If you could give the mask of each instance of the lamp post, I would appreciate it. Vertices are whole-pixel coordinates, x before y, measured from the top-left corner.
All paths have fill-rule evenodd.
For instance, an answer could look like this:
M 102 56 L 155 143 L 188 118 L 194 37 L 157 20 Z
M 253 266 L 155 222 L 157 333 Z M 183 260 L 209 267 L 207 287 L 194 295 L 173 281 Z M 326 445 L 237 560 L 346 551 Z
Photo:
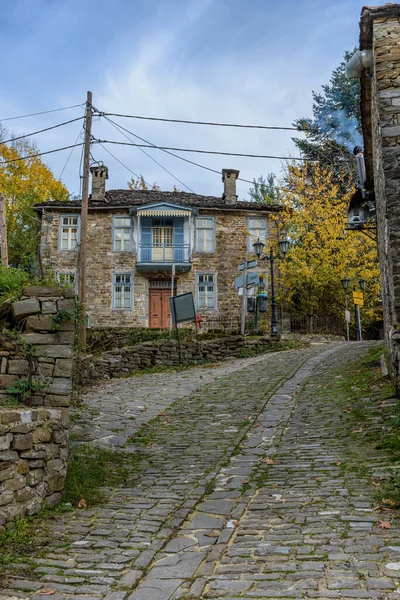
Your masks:
M 357 334 L 357 339 L 358 341 L 362 341 L 362 329 L 361 324 L 360 305 L 356 303 L 357 330 L 358 336 Z M 361 288 L 362 292 L 364 292 L 366 288 L 367 283 L 365 279 L 361 278 L 359 281 L 360 290 Z
M 279 241 L 279 245 L 281 256 L 275 255 L 271 247 L 269 255 L 261 259 L 262 253 L 265 245 L 259 238 L 253 245 L 254 250 L 259 260 L 267 260 L 270 262 L 271 276 L 271 308 L 272 312 L 271 317 L 271 335 L 278 335 L 278 320 L 276 306 L 277 306 L 275 292 L 274 264 L 275 260 L 285 257 L 289 247 L 289 242 L 284 238 Z
M 350 279 L 348 278 L 343 278 L 341 281 L 343 288 L 345 292 L 345 317 L 346 321 L 347 339 L 348 343 L 349 341 L 349 322 L 348 318 L 349 314 L 348 307 L 348 296 L 347 292 L 350 281 Z

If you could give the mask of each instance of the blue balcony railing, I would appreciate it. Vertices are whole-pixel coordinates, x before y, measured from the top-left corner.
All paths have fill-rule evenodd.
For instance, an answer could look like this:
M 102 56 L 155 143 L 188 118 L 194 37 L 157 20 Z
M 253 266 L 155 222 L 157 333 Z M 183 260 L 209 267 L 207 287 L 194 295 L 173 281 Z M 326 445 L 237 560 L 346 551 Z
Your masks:
M 138 250 L 138 263 L 145 263 L 150 264 L 155 263 L 159 264 L 190 263 L 190 244 L 184 244 L 181 245 L 177 244 L 172 245 L 158 244 L 146 244 L 140 243 Z

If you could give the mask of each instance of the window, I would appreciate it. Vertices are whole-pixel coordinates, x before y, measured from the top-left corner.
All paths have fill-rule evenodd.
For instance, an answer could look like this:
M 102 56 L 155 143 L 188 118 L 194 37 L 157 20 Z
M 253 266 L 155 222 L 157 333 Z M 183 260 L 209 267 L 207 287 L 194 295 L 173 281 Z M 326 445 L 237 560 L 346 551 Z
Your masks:
M 216 274 L 197 274 L 197 309 L 216 309 Z
M 76 276 L 74 272 L 57 272 L 56 277 L 61 286 L 75 288 Z
M 116 216 L 113 219 L 113 251 L 124 251 L 128 252 L 132 250 L 132 222 L 130 217 Z
M 247 217 L 248 243 L 248 252 L 254 252 L 253 245 L 258 239 L 265 243 L 267 239 L 267 219 L 264 217 Z
M 71 215 L 67 216 L 60 216 L 60 250 L 73 250 L 77 249 L 79 242 L 79 231 L 80 217 L 77 215 Z
M 215 251 L 215 222 L 213 217 L 197 217 L 196 220 L 196 241 L 195 248 L 197 252 L 206 253 L 211 253 Z
M 113 309 L 129 310 L 132 309 L 132 274 L 115 274 L 113 277 Z

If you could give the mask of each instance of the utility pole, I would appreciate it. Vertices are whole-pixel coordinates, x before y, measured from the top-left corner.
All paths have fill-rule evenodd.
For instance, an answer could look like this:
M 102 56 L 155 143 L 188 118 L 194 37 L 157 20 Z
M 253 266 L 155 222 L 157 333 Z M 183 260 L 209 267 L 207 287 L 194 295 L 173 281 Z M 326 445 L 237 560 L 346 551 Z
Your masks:
M 8 268 L 8 251 L 7 238 L 6 217 L 6 213 L 5 200 L 4 196 L 0 192 L 0 224 L 1 246 L 1 263 L 3 267 Z
M 92 94 L 89 90 L 87 94 L 85 122 L 84 152 L 81 209 L 80 240 L 80 258 L 79 287 L 79 295 L 81 307 L 81 316 L 79 325 L 80 329 L 80 341 L 82 352 L 86 354 L 86 278 L 87 256 L 87 245 L 88 213 L 89 179 L 91 134 L 92 116 Z

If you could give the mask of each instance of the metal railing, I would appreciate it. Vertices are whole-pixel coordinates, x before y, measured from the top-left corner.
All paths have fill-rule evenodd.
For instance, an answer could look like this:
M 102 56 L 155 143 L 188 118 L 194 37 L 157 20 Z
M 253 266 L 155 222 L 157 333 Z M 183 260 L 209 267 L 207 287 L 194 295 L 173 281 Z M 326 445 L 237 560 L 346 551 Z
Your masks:
M 190 263 L 190 244 L 176 244 L 172 245 L 160 244 L 146 244 L 140 243 L 138 249 L 138 263 L 164 263 L 168 264 L 177 263 Z
M 283 324 L 285 325 L 290 323 L 290 333 L 309 334 L 334 335 L 343 336 L 346 334 L 345 327 L 345 323 L 341 320 L 337 318 L 331 317 L 300 315 L 288 315 L 288 318 L 284 320 L 287 321 Z

